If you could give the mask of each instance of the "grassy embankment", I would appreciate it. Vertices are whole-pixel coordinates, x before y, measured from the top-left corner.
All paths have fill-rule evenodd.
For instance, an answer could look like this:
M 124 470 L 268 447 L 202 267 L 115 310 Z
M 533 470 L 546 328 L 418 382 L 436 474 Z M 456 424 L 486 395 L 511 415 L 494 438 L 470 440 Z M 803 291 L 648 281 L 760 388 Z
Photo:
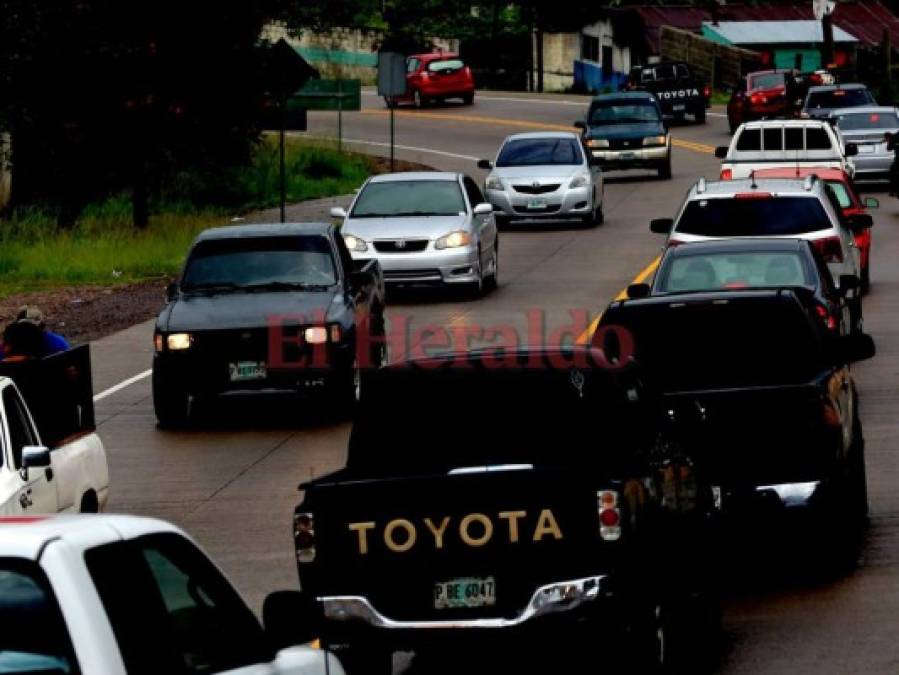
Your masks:
M 0 218 L 0 298 L 15 293 L 78 285 L 109 285 L 170 276 L 178 272 L 188 247 L 195 235 L 204 228 L 228 223 L 237 214 L 278 205 L 278 163 L 277 144 L 269 138 L 260 145 L 251 166 L 233 170 L 210 185 L 201 175 L 181 176 L 170 189 L 152 203 L 150 225 L 145 231 L 136 232 L 131 224 L 131 206 L 127 195 L 114 196 L 86 208 L 71 232 L 57 233 L 55 215 L 48 210 L 37 207 L 21 209 Z M 359 186 L 371 172 L 372 162 L 367 156 L 349 153 L 339 154 L 334 146 L 307 140 L 289 139 L 287 151 L 287 196 L 289 202 L 348 193 Z

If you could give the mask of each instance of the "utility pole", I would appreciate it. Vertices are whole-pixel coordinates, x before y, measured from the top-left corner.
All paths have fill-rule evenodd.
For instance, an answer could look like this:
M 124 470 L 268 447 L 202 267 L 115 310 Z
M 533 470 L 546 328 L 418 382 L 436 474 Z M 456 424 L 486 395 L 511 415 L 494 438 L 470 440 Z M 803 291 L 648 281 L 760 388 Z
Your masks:
M 822 25 L 823 40 L 822 45 L 822 67 L 828 70 L 834 62 L 833 26 L 832 13 L 828 13 L 823 16 L 821 21 Z

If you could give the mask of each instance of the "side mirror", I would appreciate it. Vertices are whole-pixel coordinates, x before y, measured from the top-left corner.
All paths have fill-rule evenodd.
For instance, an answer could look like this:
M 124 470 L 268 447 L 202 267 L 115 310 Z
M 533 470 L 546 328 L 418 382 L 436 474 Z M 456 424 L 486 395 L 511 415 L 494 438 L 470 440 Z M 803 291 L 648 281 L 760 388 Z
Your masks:
M 574 123 L 574 127 L 583 131 L 587 129 L 587 126 L 585 121 L 579 120 L 575 122 Z
M 50 467 L 51 463 L 51 456 L 50 451 L 47 447 L 37 446 L 27 446 L 22 449 L 22 469 Z
M 858 155 L 858 146 L 854 143 L 848 143 L 845 147 L 845 157 L 852 157 Z
M 879 200 L 873 197 L 866 197 L 863 201 L 863 205 L 867 208 L 874 209 L 879 208 L 880 205 Z
M 839 276 L 839 291 L 841 295 L 845 296 L 854 291 L 860 289 L 861 285 L 860 280 L 854 275 L 844 274 Z
M 590 151 L 588 159 L 588 163 L 592 166 L 602 166 L 602 159 L 591 152 Z
M 635 283 L 629 285 L 627 288 L 627 295 L 628 299 L 637 299 L 649 297 L 651 293 L 651 287 L 645 283 Z
M 493 206 L 489 203 L 484 202 L 476 205 L 473 210 L 474 215 L 479 216 L 490 215 L 493 211 Z
M 277 591 L 270 594 L 265 598 L 263 608 L 263 623 L 270 645 L 277 651 L 292 646 L 306 644 L 319 637 L 324 621 L 323 605 L 310 595 L 300 591 Z
M 333 218 L 345 219 L 347 216 L 346 208 L 345 210 L 343 207 L 331 207 L 330 212 L 330 216 Z
M 853 233 L 857 233 L 873 226 L 873 217 L 869 214 L 856 214 L 848 216 L 847 223 L 848 227 Z
M 715 157 L 719 159 L 723 159 L 727 157 L 728 152 L 729 148 L 728 146 L 717 146 L 715 149 Z
M 374 283 L 374 278 L 370 271 L 355 271 L 350 274 L 348 281 L 350 289 L 354 291 Z
M 839 338 L 839 344 L 838 353 L 840 365 L 847 363 L 852 363 L 869 359 L 876 355 L 876 348 L 873 339 L 870 335 L 862 333 L 857 334 L 847 335 Z
M 650 221 L 650 229 L 653 233 L 660 234 L 669 234 L 673 228 L 674 222 L 672 218 L 657 218 Z
M 489 170 L 493 168 L 493 164 L 490 160 L 484 159 L 479 159 L 476 166 L 480 169 Z
M 173 301 L 177 296 L 179 290 L 179 286 L 178 282 L 172 282 L 167 286 L 165 294 L 165 298 L 167 302 Z

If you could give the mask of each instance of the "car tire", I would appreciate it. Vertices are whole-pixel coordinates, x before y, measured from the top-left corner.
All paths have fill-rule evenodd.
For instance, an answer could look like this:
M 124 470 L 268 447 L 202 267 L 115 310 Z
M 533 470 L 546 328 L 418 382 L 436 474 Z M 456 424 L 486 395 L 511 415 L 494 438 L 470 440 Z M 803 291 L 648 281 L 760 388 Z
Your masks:
M 506 228 L 510 225 L 512 219 L 507 216 L 503 215 L 494 215 L 494 221 L 497 229 L 500 230 Z
M 165 429 L 175 429 L 185 427 L 189 421 L 191 409 L 191 397 L 187 388 L 180 384 L 172 381 L 154 368 L 152 375 L 152 393 L 154 410 L 159 427 Z
M 397 101 L 395 97 L 386 97 L 385 95 L 384 99 L 385 105 L 387 109 L 393 109 L 398 107 Z
M 658 177 L 661 179 L 670 179 L 672 176 L 672 172 L 671 155 L 669 154 L 667 158 L 658 166 Z
M 472 94 L 467 94 L 462 97 L 463 104 L 468 106 L 473 105 L 475 96 L 474 93 L 470 93 Z
M 700 107 L 702 108 L 697 109 L 695 113 L 695 120 L 696 124 L 706 124 L 706 111 L 705 107 Z
M 413 100 L 413 104 L 416 109 L 423 109 L 426 105 L 426 100 L 418 89 L 415 89 L 412 96 Z
M 669 598 L 651 604 L 641 617 L 632 620 L 630 638 L 624 642 L 629 653 L 621 655 L 624 664 L 632 666 L 634 672 L 643 675 L 701 675 L 712 671 L 717 651 L 715 645 L 718 630 L 714 610 L 707 607 L 708 603 L 696 598 Z
M 736 131 L 739 126 L 736 122 L 729 117 L 728 120 L 728 125 L 730 134 L 733 135 Z
M 863 268 L 861 272 L 861 289 L 863 294 L 867 294 L 870 290 L 870 258 L 868 264 L 868 265 Z
M 853 424 L 853 441 L 848 454 L 849 467 L 848 496 L 849 502 L 852 506 L 853 518 L 859 524 L 864 525 L 869 512 L 865 454 L 865 445 L 862 427 L 860 419 L 856 417 Z
M 367 644 L 356 644 L 334 651 L 340 661 L 346 675 L 392 675 L 393 669 L 393 651 L 384 647 L 371 645 Z
M 499 256 L 498 243 L 495 243 L 492 261 L 492 271 L 486 280 L 486 288 L 489 292 L 497 289 L 499 285 Z
M 486 286 L 483 268 L 481 261 L 481 251 L 479 246 L 477 259 L 478 275 L 478 279 L 474 282 L 468 283 L 468 294 L 472 299 L 476 299 L 480 298 L 484 295 Z

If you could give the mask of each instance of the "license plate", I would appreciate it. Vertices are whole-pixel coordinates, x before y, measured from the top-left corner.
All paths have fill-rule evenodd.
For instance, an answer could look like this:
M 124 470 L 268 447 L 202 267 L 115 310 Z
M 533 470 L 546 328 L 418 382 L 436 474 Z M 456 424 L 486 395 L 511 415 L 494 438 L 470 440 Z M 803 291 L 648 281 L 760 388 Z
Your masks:
M 249 361 L 244 362 L 230 363 L 229 368 L 230 380 L 233 382 L 265 379 L 267 372 L 265 364 L 261 362 Z
M 635 157 L 635 153 L 633 152 L 625 152 L 621 153 L 621 159 L 625 159 L 625 160 L 629 159 L 633 159 Z
M 466 577 L 436 583 L 434 590 L 434 605 L 436 609 L 463 608 L 472 608 L 496 605 L 496 594 L 495 581 L 493 577 L 481 578 Z
M 528 200 L 527 204 L 527 208 L 532 209 L 545 209 L 547 206 L 547 200 L 544 198 L 533 198 Z
M 875 153 L 875 146 L 871 145 L 858 145 L 859 153 L 866 154 Z
M 673 110 L 676 112 L 682 112 L 686 110 L 686 105 L 684 104 L 677 104 L 673 105 Z

